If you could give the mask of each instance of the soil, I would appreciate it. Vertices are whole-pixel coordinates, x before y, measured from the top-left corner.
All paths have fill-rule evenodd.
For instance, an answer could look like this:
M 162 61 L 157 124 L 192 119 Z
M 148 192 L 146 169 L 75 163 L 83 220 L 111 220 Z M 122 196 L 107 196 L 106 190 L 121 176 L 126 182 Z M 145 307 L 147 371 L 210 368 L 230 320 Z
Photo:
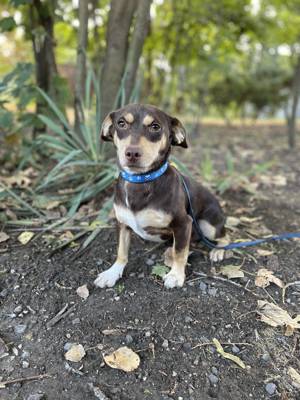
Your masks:
M 51 247 L 41 239 L 23 246 L 16 240 L 17 232 L 8 232 L 11 237 L 0 253 L 0 300 L 1 304 L 0 341 L 0 373 L 2 381 L 39 375 L 47 375 L 38 380 L 19 382 L 0 389 L 0 400 L 24 399 L 73 400 L 103 399 L 118 400 L 166 399 L 187 400 L 221 399 L 225 400 L 300 399 L 299 389 L 287 374 L 290 367 L 300 372 L 300 357 L 299 331 L 286 337 L 284 327 L 272 327 L 261 321 L 256 311 L 258 299 L 274 302 L 294 316 L 299 313 L 300 293 L 299 285 L 287 288 L 284 305 L 282 301 L 282 290 L 273 284 L 264 289 L 255 286 L 254 281 L 257 270 L 266 267 L 286 283 L 298 281 L 300 277 L 300 240 L 274 243 L 259 247 L 272 251 L 271 255 L 259 255 L 256 247 L 233 254 L 222 263 L 211 265 L 205 248 L 200 245 L 193 247 L 187 270 L 187 280 L 183 289 L 169 290 L 164 289 L 161 279 L 151 274 L 153 265 L 161 263 L 164 245 L 158 246 L 135 237 L 131 249 L 129 266 L 124 277 L 115 288 L 104 290 L 94 288 L 92 283 L 98 273 L 111 265 L 116 254 L 116 237 L 114 229 L 105 229 L 82 256 L 73 258 L 76 249 L 68 248 L 50 257 Z M 230 230 L 231 239 L 259 236 L 271 231 L 275 233 L 300 230 L 300 166 L 299 153 L 286 151 L 284 128 L 279 126 L 224 127 L 209 125 L 200 127 L 199 137 L 192 136 L 190 149 L 176 152 L 177 156 L 186 162 L 195 176 L 200 176 L 200 166 L 203 155 L 209 149 L 214 165 L 214 175 L 226 175 L 225 161 L 229 150 L 236 161 L 234 175 L 238 177 L 260 163 L 273 160 L 274 164 L 248 181 L 258 185 L 255 193 L 248 193 L 240 182 L 236 182 L 220 197 L 228 216 L 255 218 L 262 217 L 258 222 L 251 221 Z M 108 367 L 103 361 L 103 355 L 124 345 L 128 346 L 139 354 L 141 361 L 139 368 L 129 373 Z M 222 275 L 214 275 L 222 265 L 241 265 L 246 277 L 231 280 L 237 284 L 218 279 Z M 85 347 L 86 354 L 80 363 L 66 362 L 64 346 L 69 343 L 80 343 Z M 226 351 L 239 357 L 247 365 L 244 370 L 232 361 L 221 356 L 212 342 L 217 337 Z M 48 329 L 47 324 L 67 303 L 70 313 Z M 91 293 L 86 300 L 80 299 L 75 290 L 86 283 Z M 278 175 L 288 178 L 286 183 L 274 183 L 271 178 Z M 199 276 L 200 271 L 208 276 Z M 263 174 L 268 180 L 261 180 Z

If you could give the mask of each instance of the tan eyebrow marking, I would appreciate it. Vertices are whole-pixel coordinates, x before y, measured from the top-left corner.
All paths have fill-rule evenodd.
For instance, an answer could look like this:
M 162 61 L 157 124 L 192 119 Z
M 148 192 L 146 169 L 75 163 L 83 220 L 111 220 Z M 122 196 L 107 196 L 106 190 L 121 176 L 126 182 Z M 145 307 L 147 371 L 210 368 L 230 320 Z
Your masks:
M 131 124 L 132 123 L 134 122 L 134 118 L 133 114 L 129 113 L 127 113 L 124 117 L 127 122 Z
M 151 124 L 154 120 L 154 118 L 150 115 L 146 115 L 143 120 L 143 125 L 147 126 Z

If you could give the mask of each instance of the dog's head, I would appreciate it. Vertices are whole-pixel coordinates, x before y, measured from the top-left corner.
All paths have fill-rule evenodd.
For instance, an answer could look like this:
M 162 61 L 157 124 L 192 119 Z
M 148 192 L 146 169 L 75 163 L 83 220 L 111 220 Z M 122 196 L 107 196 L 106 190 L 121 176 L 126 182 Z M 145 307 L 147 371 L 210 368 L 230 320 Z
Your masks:
M 168 157 L 171 149 L 171 145 L 180 146 L 186 148 L 187 146 L 185 129 L 179 120 L 170 116 L 153 106 L 137 104 L 132 104 L 110 113 L 103 122 L 101 132 L 101 138 L 106 141 L 113 141 L 116 147 L 118 159 L 121 168 L 129 172 L 143 173 L 159 167 Z

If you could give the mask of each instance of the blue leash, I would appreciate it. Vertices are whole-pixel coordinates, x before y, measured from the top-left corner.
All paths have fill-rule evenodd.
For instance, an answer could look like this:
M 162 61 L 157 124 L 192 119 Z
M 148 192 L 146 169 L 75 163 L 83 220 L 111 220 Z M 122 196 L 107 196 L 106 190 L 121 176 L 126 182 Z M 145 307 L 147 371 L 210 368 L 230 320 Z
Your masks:
M 218 246 L 207 238 L 206 238 L 201 230 L 199 225 L 195 217 L 194 211 L 192 205 L 190 194 L 185 180 L 183 176 L 179 172 L 182 182 L 183 186 L 187 196 L 189 204 L 189 209 L 188 213 L 192 218 L 194 227 L 200 239 L 205 245 L 211 249 L 220 249 L 227 250 L 240 248 L 254 246 L 259 244 L 277 240 L 282 240 L 294 238 L 300 238 L 300 232 L 295 232 L 285 233 L 278 235 L 276 235 L 266 238 L 243 242 L 233 243 L 223 246 Z

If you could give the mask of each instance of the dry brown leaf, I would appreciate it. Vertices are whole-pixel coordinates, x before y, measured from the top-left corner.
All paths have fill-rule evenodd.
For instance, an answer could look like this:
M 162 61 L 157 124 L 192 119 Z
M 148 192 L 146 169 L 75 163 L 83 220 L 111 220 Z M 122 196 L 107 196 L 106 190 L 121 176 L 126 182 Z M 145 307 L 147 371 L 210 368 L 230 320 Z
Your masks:
M 122 347 L 121 347 L 115 351 L 108 355 L 104 356 L 104 360 L 106 364 L 112 368 L 123 370 L 123 371 L 128 372 L 135 371 L 133 370 L 137 369 L 140 363 L 140 359 L 139 355 L 126 346 Z
M 74 237 L 73 233 L 71 231 L 67 231 L 65 232 L 59 236 L 59 240 L 61 241 L 65 241 L 72 240 Z
M 226 218 L 226 227 L 230 228 L 237 227 L 240 223 L 240 219 L 236 217 L 230 216 Z
M 0 232 L 0 243 L 3 242 L 7 241 L 7 240 L 11 237 L 4 232 Z
M 234 362 L 242 368 L 246 368 L 246 367 L 243 361 L 238 357 L 230 353 L 225 352 L 220 342 L 215 338 L 213 338 L 213 342 L 216 347 L 218 353 L 222 356 L 227 359 L 229 359 Z
M 281 326 L 286 326 L 285 336 L 290 336 L 293 334 L 295 329 L 300 329 L 300 314 L 293 318 L 289 315 L 287 311 L 284 310 L 275 304 L 262 300 L 258 300 L 258 308 L 257 313 L 261 316 L 261 320 L 269 325 L 274 327 Z
M 81 298 L 86 299 L 89 297 L 89 291 L 86 284 L 84 285 L 83 285 L 77 288 L 76 292 Z
M 240 270 L 241 266 L 242 265 L 227 265 L 220 268 L 220 273 L 223 275 L 227 276 L 229 279 L 240 278 L 244 277 L 244 272 Z
M 31 240 L 34 235 L 34 233 L 29 231 L 25 231 L 23 232 L 18 236 L 18 240 L 21 244 L 25 245 L 26 244 Z
M 240 218 L 241 222 L 248 224 L 251 224 L 258 221 L 262 220 L 262 217 L 261 216 L 257 217 L 251 217 L 241 216 Z
M 262 249 L 257 249 L 256 251 L 259 256 L 269 256 L 274 254 L 274 251 L 270 250 Z
M 65 357 L 68 361 L 75 362 L 80 362 L 85 355 L 86 353 L 83 346 L 80 344 L 75 344 L 71 346 L 71 348 L 65 353 Z
M 270 283 L 273 283 L 282 288 L 284 287 L 284 283 L 280 279 L 273 275 L 273 271 L 268 270 L 264 268 L 257 270 L 257 275 L 255 279 L 255 284 L 256 286 L 264 288 L 270 285 Z
M 300 389 L 300 375 L 293 367 L 289 367 L 287 373 L 288 371 L 288 375 L 291 377 L 293 386 L 297 388 L 298 389 Z

